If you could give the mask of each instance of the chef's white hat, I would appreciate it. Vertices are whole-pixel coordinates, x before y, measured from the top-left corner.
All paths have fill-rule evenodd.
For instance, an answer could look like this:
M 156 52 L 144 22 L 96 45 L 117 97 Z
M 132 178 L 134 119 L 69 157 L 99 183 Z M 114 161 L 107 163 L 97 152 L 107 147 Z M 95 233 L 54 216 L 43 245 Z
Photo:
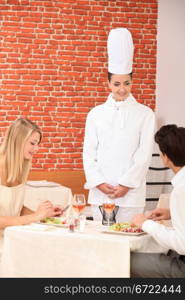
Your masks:
M 115 28 L 117 29 L 113 29 L 109 32 L 108 41 L 107 39 L 108 59 L 108 70 L 110 73 L 117 74 L 128 74 L 132 72 L 133 57 L 134 47 L 131 33 L 125 28 Z

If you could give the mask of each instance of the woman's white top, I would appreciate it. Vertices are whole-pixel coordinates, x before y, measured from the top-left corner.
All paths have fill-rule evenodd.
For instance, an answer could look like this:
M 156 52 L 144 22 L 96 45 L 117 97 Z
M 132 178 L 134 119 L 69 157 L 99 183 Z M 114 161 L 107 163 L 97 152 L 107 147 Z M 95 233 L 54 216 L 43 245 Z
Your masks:
M 131 188 L 125 196 L 116 199 L 115 204 L 124 207 L 143 207 L 145 203 L 146 184 L 145 180 L 151 157 L 153 148 L 155 124 L 155 117 L 153 111 L 148 107 L 137 102 L 134 97 L 130 94 L 126 100 L 118 102 L 113 99 L 112 94 L 110 94 L 106 102 L 93 108 L 88 114 L 86 122 L 83 155 L 83 160 L 86 180 L 85 188 L 90 189 L 88 201 L 90 204 L 100 205 L 105 194 L 95 187 L 102 183 L 106 183 L 114 185 L 120 184 Z
M 142 226 L 143 230 L 147 232 L 153 236 L 157 241 L 162 246 L 175 251 L 181 255 L 185 255 L 185 167 L 181 168 L 173 178 L 171 182 L 173 186 L 173 189 L 170 196 L 169 205 L 170 210 L 172 227 L 168 227 L 162 224 L 149 220 L 145 221 Z
M 19 216 L 23 207 L 25 185 L 23 184 L 18 185 L 14 187 L 8 187 L 0 184 L 0 217 L 5 216 Z M 3 240 L 3 234 L 4 230 L 2 229 L 0 229 L 0 257 L 1 255 Z

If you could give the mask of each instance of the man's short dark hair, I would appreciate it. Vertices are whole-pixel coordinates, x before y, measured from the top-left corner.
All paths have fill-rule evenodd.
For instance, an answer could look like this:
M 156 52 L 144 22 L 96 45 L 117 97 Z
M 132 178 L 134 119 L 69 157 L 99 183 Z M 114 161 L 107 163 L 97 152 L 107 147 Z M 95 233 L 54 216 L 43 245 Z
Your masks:
M 175 166 L 185 166 L 185 128 L 183 127 L 178 127 L 174 124 L 170 124 L 168 125 L 163 126 L 156 132 L 155 137 L 155 141 L 159 146 L 160 151 L 164 154 L 166 154 L 168 158 L 172 161 Z

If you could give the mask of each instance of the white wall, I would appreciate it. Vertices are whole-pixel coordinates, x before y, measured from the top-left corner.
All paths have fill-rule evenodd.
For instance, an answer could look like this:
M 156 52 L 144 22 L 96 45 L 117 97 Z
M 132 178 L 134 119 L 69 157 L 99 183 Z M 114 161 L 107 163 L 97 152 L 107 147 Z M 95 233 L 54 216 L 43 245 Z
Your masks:
M 185 0 L 158 0 L 158 39 L 157 62 L 157 73 L 156 106 L 157 126 L 159 127 L 162 125 L 175 123 L 176 124 L 185 127 L 185 92 L 184 94 L 185 87 Z

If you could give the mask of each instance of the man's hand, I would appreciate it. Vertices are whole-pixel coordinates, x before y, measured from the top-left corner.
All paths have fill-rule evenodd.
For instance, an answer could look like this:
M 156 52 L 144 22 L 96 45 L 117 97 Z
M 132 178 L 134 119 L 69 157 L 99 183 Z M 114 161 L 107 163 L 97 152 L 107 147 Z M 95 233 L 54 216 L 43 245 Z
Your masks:
M 138 214 L 134 216 L 131 223 L 140 227 L 141 228 L 143 223 L 147 220 L 147 217 L 143 214 Z
M 110 194 L 114 193 L 114 186 L 111 185 L 106 183 L 103 183 L 101 184 L 97 186 L 96 186 L 99 190 L 105 194 L 109 195 Z
M 165 208 L 157 208 L 151 212 L 147 217 L 149 218 L 147 219 L 151 219 L 155 221 L 166 220 L 167 220 L 171 219 L 170 212 L 170 210 Z

